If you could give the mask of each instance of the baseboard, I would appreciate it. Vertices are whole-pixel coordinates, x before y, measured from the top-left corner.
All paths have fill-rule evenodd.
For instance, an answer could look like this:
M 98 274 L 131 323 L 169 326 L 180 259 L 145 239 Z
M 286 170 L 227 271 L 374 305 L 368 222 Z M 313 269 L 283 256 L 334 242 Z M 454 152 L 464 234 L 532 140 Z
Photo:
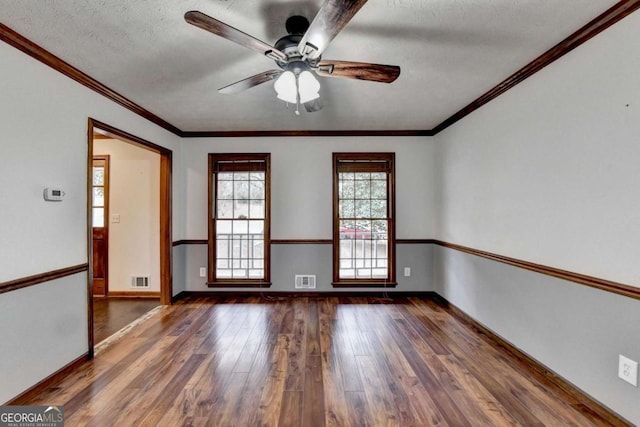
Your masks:
M 160 298 L 160 291 L 108 291 L 108 297 L 118 297 L 139 298 Z
M 171 302 L 175 302 L 189 297 L 200 298 L 240 297 L 262 296 L 271 297 L 310 298 L 333 297 L 417 297 L 432 297 L 437 294 L 431 291 L 397 291 L 389 290 L 388 292 L 380 291 L 351 291 L 337 292 L 333 291 L 325 292 L 318 292 L 300 291 L 296 292 L 288 291 L 254 291 L 240 290 L 238 291 L 183 291 L 173 297 Z
M 603 425 L 622 426 L 634 426 L 628 421 L 584 392 L 538 361 L 522 351 L 474 319 L 463 311 L 435 292 L 433 292 L 431 297 L 437 303 L 448 310 L 458 319 L 479 333 L 492 340 L 494 344 L 505 351 L 517 361 L 519 365 L 534 377 L 542 382 L 552 383 L 576 400 L 577 404 L 572 404 L 577 410 L 590 413 L 592 417 L 601 418 Z
M 85 353 L 49 376 L 39 382 L 14 398 L 6 403 L 5 405 L 21 406 L 26 404 L 57 382 L 65 377 L 78 368 L 87 361 L 89 360 L 89 354 Z

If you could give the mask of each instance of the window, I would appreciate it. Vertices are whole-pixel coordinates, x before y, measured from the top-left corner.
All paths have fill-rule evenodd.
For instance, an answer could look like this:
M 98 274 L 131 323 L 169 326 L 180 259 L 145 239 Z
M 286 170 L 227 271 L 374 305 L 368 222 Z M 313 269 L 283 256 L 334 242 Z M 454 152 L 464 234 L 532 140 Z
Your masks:
M 209 188 L 209 270 L 208 281 L 209 286 L 257 286 L 269 284 L 270 226 L 270 154 L 209 154 L 210 183 Z
M 334 219 L 333 224 L 334 286 L 395 286 L 395 277 L 394 172 L 394 153 L 334 153 L 333 158 L 334 177 L 333 194 L 333 203 Z
M 92 199 L 91 203 L 92 209 L 92 227 L 102 228 L 106 227 L 105 212 L 107 206 L 108 194 L 108 168 L 109 156 L 94 156 L 92 164 Z

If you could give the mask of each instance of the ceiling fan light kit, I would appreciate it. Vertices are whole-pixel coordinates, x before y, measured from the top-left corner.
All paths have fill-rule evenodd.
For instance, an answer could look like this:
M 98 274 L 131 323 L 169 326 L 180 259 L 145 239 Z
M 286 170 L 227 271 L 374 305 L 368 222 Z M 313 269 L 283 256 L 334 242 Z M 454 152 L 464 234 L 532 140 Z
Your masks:
M 296 77 L 293 72 L 289 71 L 285 71 L 279 77 L 274 84 L 274 88 L 277 94 L 277 98 L 282 100 L 288 103 L 297 104 L 297 94 L 298 96 Z
M 320 83 L 315 76 L 355 79 L 386 83 L 390 83 L 396 80 L 400 73 L 400 67 L 396 66 L 345 61 L 322 60 L 321 55 L 328 45 L 366 2 L 366 0 L 326 0 L 311 23 L 303 16 L 292 16 L 287 19 L 286 28 L 289 34 L 281 38 L 272 46 L 220 21 L 197 11 L 190 11 L 185 14 L 186 22 L 262 54 L 273 60 L 281 70 L 269 70 L 220 88 L 219 93 L 229 94 L 241 91 L 275 79 L 274 88 L 279 99 L 297 106 L 302 103 L 308 112 L 320 111 L 322 105 L 319 100 Z M 297 108 L 295 114 L 300 115 Z
M 320 97 L 319 92 L 320 88 L 320 84 L 310 71 L 302 71 L 298 77 L 298 86 L 300 101 L 302 103 L 306 103 Z
M 320 84 L 310 71 L 296 67 L 292 70 L 288 69 L 280 74 L 274 85 L 274 88 L 277 94 L 277 98 L 292 104 L 305 103 L 313 100 L 319 98 Z

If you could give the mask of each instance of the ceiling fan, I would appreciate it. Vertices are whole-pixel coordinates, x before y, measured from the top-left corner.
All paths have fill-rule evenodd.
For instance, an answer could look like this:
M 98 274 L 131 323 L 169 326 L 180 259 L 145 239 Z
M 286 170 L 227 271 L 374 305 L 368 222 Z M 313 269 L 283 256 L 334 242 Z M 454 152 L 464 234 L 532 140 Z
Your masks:
M 229 94 L 236 93 L 276 79 L 274 86 L 278 98 L 294 105 L 303 104 L 308 112 L 318 111 L 322 106 L 319 99 L 320 84 L 315 76 L 355 79 L 386 83 L 391 83 L 400 75 L 400 67 L 396 66 L 346 61 L 324 60 L 320 57 L 328 45 L 368 0 L 325 0 L 320 9 L 311 23 L 303 16 L 292 16 L 287 19 L 286 24 L 287 35 L 281 38 L 272 46 L 214 18 L 197 11 L 190 11 L 185 14 L 186 22 L 262 54 L 274 60 L 279 69 L 268 70 L 218 89 L 220 93 Z M 300 114 L 296 107 L 296 114 Z

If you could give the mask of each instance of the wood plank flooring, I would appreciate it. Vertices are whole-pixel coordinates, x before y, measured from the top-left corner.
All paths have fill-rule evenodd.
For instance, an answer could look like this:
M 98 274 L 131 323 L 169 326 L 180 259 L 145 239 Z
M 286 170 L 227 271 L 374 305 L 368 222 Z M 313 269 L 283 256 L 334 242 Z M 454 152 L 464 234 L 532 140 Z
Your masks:
M 160 304 L 159 299 L 111 297 L 102 297 L 100 298 L 94 298 L 94 339 L 96 344 L 102 341 L 151 310 Z
M 264 299 L 254 297 L 187 298 L 151 317 L 109 348 L 27 404 L 64 405 L 66 426 L 456 426 L 611 426 L 549 382 L 539 380 L 491 339 L 469 327 L 436 301 L 426 298 L 394 297 L 392 301 L 369 297 L 325 297 Z

